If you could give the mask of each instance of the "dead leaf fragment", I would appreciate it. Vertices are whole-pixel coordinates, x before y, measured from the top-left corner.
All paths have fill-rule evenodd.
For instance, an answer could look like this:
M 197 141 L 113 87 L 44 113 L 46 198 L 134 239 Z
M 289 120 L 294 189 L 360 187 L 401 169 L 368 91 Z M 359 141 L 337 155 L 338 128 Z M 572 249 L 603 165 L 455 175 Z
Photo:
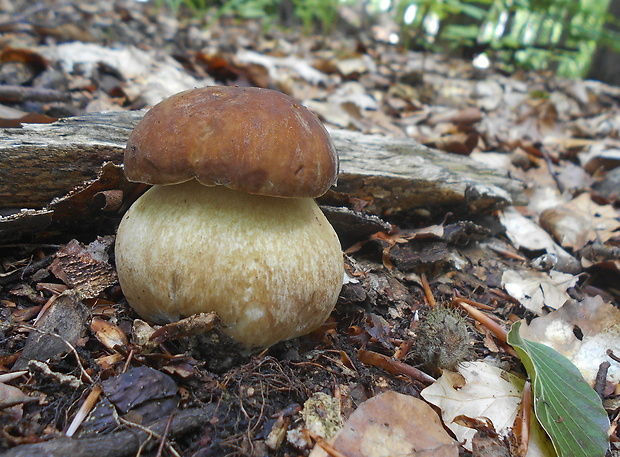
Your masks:
M 20 389 L 16 387 L 2 383 L 0 383 L 0 410 L 2 410 L 5 414 L 9 408 L 14 408 L 8 412 L 14 416 L 17 414 L 21 419 L 21 409 L 15 407 L 24 403 L 38 401 L 39 398 L 24 395 Z
M 613 236 L 615 231 L 620 227 L 617 217 L 617 213 L 612 205 L 597 205 L 588 193 L 585 193 L 563 205 L 545 210 L 540 217 L 541 226 L 551 233 L 554 238 L 565 248 L 569 247 L 576 251 L 582 249 L 589 241 L 599 241 L 604 243 Z
M 504 272 L 502 279 L 502 284 L 507 292 L 529 310 L 538 314 L 542 314 L 544 306 L 554 309 L 560 308 L 570 297 L 566 291 L 577 283 L 578 277 L 570 274 L 561 273 L 557 271 L 553 270 L 548 273 L 534 270 L 529 271 L 525 270 L 520 271 L 514 270 L 509 270 Z
M 109 349 L 113 350 L 118 346 L 125 347 L 128 343 L 127 338 L 123 331 L 116 325 L 102 318 L 94 317 L 90 325 L 91 330 L 102 344 Z
M 499 217 L 500 221 L 506 230 L 506 234 L 515 246 L 525 248 L 532 251 L 544 250 L 551 256 L 556 259 L 555 269 L 560 270 L 560 265 L 562 265 L 561 271 L 568 273 L 576 273 L 581 272 L 581 266 L 577 260 L 555 242 L 551 236 L 536 223 L 522 215 L 515 208 L 508 208 L 501 213 Z
M 385 457 L 401 455 L 415 457 L 458 457 L 458 443 L 449 436 L 444 429 L 438 416 L 428 404 L 417 398 L 391 391 L 376 396 L 362 403 L 346 422 L 341 430 L 330 441 L 334 448 L 348 457 Z M 324 457 L 328 455 L 324 450 L 316 446 L 310 455 L 312 457 Z
M 67 352 L 71 349 L 69 345 L 74 346 L 78 340 L 85 332 L 87 324 L 88 311 L 81 301 L 76 291 L 68 290 L 59 296 L 39 321 L 31 332 L 19 359 L 14 365 L 13 370 L 19 370 L 26 369 L 31 360 L 43 361 Z
M 179 339 L 184 337 L 198 335 L 207 333 L 219 322 L 219 318 L 216 313 L 200 313 L 163 326 L 154 331 L 151 335 L 149 339 L 154 342 L 159 343 L 169 340 Z
M 508 446 L 504 439 L 496 432 L 491 421 L 485 418 L 480 419 L 467 417 L 462 415 L 456 417 L 454 422 L 459 424 L 477 430 L 472 440 L 472 455 L 475 457 L 511 457 Z
M 473 455 L 477 457 L 510 457 L 510 452 L 505 442 L 497 435 L 490 435 L 479 432 L 473 437 Z
M 369 71 L 376 71 L 376 66 L 374 61 L 367 55 L 363 55 L 335 61 L 335 66 L 340 74 L 344 76 L 349 76 L 355 74 L 360 74 L 365 73 Z
M 610 170 L 618 166 L 620 162 L 620 149 L 616 148 L 606 148 L 605 143 L 596 143 L 589 150 L 580 155 L 580 160 L 585 170 L 592 174 L 594 174 L 597 170 L 602 169 Z
M 472 439 L 477 431 L 454 422 L 458 416 L 483 419 L 493 426 L 496 432 L 503 436 L 508 435 L 518 413 L 522 390 L 525 382 L 520 378 L 484 362 L 468 362 L 460 365 L 457 373 L 446 371 L 438 381 L 421 392 L 423 398 L 441 409 L 444 422 L 468 450 L 472 450 Z M 551 442 L 536 420 L 531 421 L 531 437 L 527 457 L 555 457 Z
M 116 283 L 117 279 L 115 270 L 109 263 L 96 260 L 77 240 L 72 240 L 57 252 L 56 257 L 49 268 L 53 274 L 71 288 L 76 289 L 79 293 L 81 298 L 91 298 L 95 297 L 106 288 Z
M 442 416 L 446 424 L 461 441 L 465 441 L 465 449 L 471 449 L 472 444 L 471 440 L 475 434 L 475 430 L 458 424 L 453 420 L 458 416 L 463 415 L 473 418 L 486 418 L 491 421 L 497 432 L 512 425 L 517 414 L 517 407 L 521 397 L 520 392 L 525 382 L 514 376 L 509 376 L 501 370 L 482 362 L 463 363 L 458 369 L 459 373 L 447 372 L 434 384 L 422 391 L 423 398 L 442 409 Z M 455 382 L 461 383 L 461 375 L 465 380 L 465 384 L 458 388 L 454 388 Z
M 101 385 L 105 398 L 96 405 L 82 427 L 82 435 L 101 432 L 116 427 L 118 423 L 118 414 L 127 419 L 135 423 L 147 425 L 170 414 L 175 409 L 178 402 L 178 387 L 171 377 L 161 372 L 151 368 L 142 366 L 133 368 L 118 376 L 103 381 Z
M 96 362 L 102 370 L 107 370 L 112 368 L 123 360 L 124 356 L 117 352 L 116 353 L 100 357 L 95 360 Z
M 156 329 L 146 322 L 140 319 L 135 319 L 133 323 L 132 334 L 132 339 L 133 343 L 140 347 L 144 348 L 148 347 L 152 348 L 157 347 L 158 343 L 151 340 L 152 336 L 156 330 Z
M 270 449 L 275 450 L 279 449 L 286 436 L 287 429 L 290 423 L 290 417 L 284 416 L 279 416 L 276 420 L 273 426 L 266 439 L 265 438 L 265 443 Z
M 574 300 L 568 301 L 563 307 L 545 316 L 533 319 L 528 326 L 522 326 L 522 333 L 523 337 L 552 347 L 570 360 L 579 369 L 586 380 L 590 383 L 594 383 L 600 363 L 610 360 L 607 354 L 608 349 L 616 349 L 620 340 L 620 311 L 610 303 L 606 302 L 599 296 L 585 298 L 581 303 Z M 612 362 L 606 378 L 611 382 L 620 382 L 620 368 L 617 363 Z M 581 334 L 581 339 L 574 336 L 577 328 Z
M 21 127 L 23 123 L 50 123 L 54 122 L 58 119 L 43 114 L 26 112 L 4 105 L 0 105 L 0 128 L 17 128 Z

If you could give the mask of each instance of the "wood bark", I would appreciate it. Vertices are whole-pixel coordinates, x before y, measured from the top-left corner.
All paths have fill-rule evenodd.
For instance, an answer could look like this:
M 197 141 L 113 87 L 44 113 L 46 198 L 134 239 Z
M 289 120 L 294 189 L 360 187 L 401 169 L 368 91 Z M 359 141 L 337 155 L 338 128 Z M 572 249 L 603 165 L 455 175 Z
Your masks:
M 122 171 L 123 151 L 130 132 L 143 115 L 144 111 L 121 111 L 89 114 L 83 116 L 63 119 L 51 124 L 26 124 L 22 129 L 3 129 L 0 140 L 0 241 L 5 241 L 19 233 L 59 224 L 83 223 L 104 207 L 110 221 L 122 213 L 135 198 L 136 186 L 124 180 Z M 435 215 L 447 212 L 481 212 L 506 205 L 523 203 L 523 185 L 500 171 L 491 169 L 466 157 L 431 150 L 411 140 L 363 134 L 342 130 L 331 130 L 331 134 L 340 156 L 339 181 L 333 192 L 368 201 L 365 210 L 378 215 L 415 211 L 420 215 Z M 117 205 L 109 205 L 108 199 L 117 200 Z
M 149 438 L 150 444 L 147 449 L 158 445 L 159 440 L 150 436 L 147 432 L 137 428 L 128 428 L 117 432 L 97 436 L 82 438 L 75 438 L 61 437 L 38 443 L 17 446 L 0 455 L 2 457 L 30 457 L 34 456 L 57 457 L 118 457 L 136 455 L 140 447 Z M 189 409 L 180 411 L 174 416 L 168 432 L 168 437 L 174 437 L 205 426 L 212 417 L 215 408 L 211 404 L 201 409 Z M 166 417 L 147 427 L 152 433 L 163 435 L 168 420 Z
M 611 85 L 620 85 L 620 53 L 602 40 L 599 40 L 595 51 L 594 51 L 587 76 L 588 79 L 595 79 Z M 608 13 L 612 20 L 608 20 L 604 27 L 615 33 L 620 32 L 620 27 L 617 22 L 620 17 L 620 0 L 611 0 L 608 9 Z

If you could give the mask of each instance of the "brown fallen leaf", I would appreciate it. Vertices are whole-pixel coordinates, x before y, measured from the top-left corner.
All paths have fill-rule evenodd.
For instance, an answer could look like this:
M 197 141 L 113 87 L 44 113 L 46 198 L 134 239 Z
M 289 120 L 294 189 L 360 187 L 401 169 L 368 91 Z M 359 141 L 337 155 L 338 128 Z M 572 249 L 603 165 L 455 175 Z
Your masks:
M 116 353 L 99 357 L 95 361 L 103 371 L 111 369 L 123 360 L 124 356 L 117 352 Z
M 401 455 L 416 457 L 454 457 L 459 455 L 458 442 L 448 435 L 435 411 L 425 402 L 417 398 L 391 391 L 376 396 L 364 402 L 348 419 L 341 430 L 329 441 L 336 450 L 349 457 L 377 457 Z M 315 446 L 310 457 L 324 457 L 328 455 L 321 447 Z
M 120 346 L 124 347 L 128 344 L 128 340 L 124 332 L 116 325 L 104 319 L 98 317 L 94 317 L 91 322 L 90 327 L 96 338 L 108 349 L 114 350 L 116 346 Z
M 35 113 L 30 113 L 7 106 L 3 105 L 0 105 L 0 128 L 20 128 L 23 123 L 50 123 L 54 122 L 58 119 L 43 114 Z
M 540 216 L 540 225 L 544 228 L 565 248 L 571 248 L 575 251 L 583 248 L 588 242 L 600 240 L 604 242 L 611 238 L 620 227 L 617 217 L 617 213 L 612 205 L 599 205 L 593 201 L 589 194 L 585 193 L 565 204 L 545 210 Z
M 0 53 L 0 63 L 15 62 L 19 62 L 27 65 L 32 68 L 32 69 L 35 74 L 39 74 L 50 66 L 49 65 L 46 58 L 39 53 L 25 48 L 17 48 L 5 46 Z
M 163 326 L 159 328 L 150 335 L 150 340 L 159 343 L 169 340 L 179 339 L 185 337 L 207 333 L 219 322 L 219 318 L 216 313 L 200 313 Z
M 0 407 L 5 413 L 8 408 L 14 408 L 15 406 L 34 401 L 39 401 L 39 397 L 31 397 L 24 394 L 22 392 L 19 388 L 2 383 L 0 383 Z M 15 415 L 19 411 L 17 409 L 13 409 L 9 414 Z M 21 409 L 18 416 L 21 417 Z
M 177 396 L 179 388 L 173 378 L 152 368 L 142 366 L 133 368 L 122 374 L 102 381 L 100 385 L 105 398 L 98 402 L 86 421 L 81 425 L 81 432 L 82 436 L 94 433 L 99 433 L 116 427 L 120 417 L 129 421 L 145 425 L 167 416 L 174 411 L 178 402 Z
M 462 125 L 468 125 L 476 123 L 482 120 L 482 111 L 476 107 L 468 107 L 459 110 L 455 109 L 450 109 L 446 111 L 433 113 L 427 121 L 427 124 L 434 126 L 440 123 L 450 123 Z

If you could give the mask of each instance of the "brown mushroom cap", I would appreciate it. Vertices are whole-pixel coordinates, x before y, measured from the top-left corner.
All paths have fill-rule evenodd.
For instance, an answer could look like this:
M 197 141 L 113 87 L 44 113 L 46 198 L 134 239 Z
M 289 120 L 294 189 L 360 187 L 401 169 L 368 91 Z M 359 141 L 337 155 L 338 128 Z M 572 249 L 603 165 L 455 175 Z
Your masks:
M 125 155 L 125 174 L 129 180 L 151 184 L 177 184 L 194 178 L 204 185 L 221 185 L 248 193 L 284 197 L 317 197 L 325 193 L 336 180 L 338 171 L 338 158 L 332 142 L 325 128 L 311 112 L 293 99 L 279 92 L 265 89 L 215 86 L 185 91 L 167 98 L 152 108 L 136 126 L 129 139 Z

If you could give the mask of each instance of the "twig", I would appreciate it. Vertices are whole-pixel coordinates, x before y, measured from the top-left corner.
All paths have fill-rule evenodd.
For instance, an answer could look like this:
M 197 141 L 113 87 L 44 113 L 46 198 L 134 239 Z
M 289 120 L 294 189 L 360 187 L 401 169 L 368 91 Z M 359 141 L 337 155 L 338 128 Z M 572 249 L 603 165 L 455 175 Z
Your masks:
M 608 371 L 611 365 L 608 361 L 603 361 L 599 366 L 595 380 L 594 389 L 598 394 L 602 400 L 606 394 L 604 393 L 607 380 Z
M 360 349 L 358 352 L 358 360 L 365 364 L 381 368 L 393 374 L 401 374 L 426 384 L 433 384 L 436 380 L 436 379 L 416 368 L 400 361 L 392 359 L 382 354 L 371 351 Z
M 141 453 L 142 448 L 147 444 L 148 439 L 153 438 L 160 440 L 165 443 L 167 449 L 176 457 L 182 457 L 173 447 L 170 443 L 166 443 L 165 434 L 170 427 L 169 423 L 173 422 L 169 418 L 166 423 L 163 433 L 160 434 L 147 427 L 141 425 L 119 417 L 119 421 L 123 424 L 132 427 L 136 428 L 148 435 L 147 439 L 140 447 L 139 453 Z
M 489 288 L 490 292 L 496 295 L 501 298 L 506 300 L 514 304 L 519 305 L 520 305 L 520 302 L 516 299 L 503 291 L 503 290 L 491 287 L 492 288 Z
M 0 285 L 5 285 L 17 280 L 22 280 L 29 275 L 40 269 L 47 267 L 53 261 L 53 256 L 48 256 L 40 260 L 32 262 L 25 266 L 4 274 L 0 275 Z M 0 248 L 24 247 L 20 245 L 12 245 L 9 244 L 5 245 L 0 245 Z M 57 248 L 57 245 L 42 246 L 45 247 L 52 247 Z
M 34 321 L 33 322 L 35 326 L 39 321 L 46 313 L 52 305 L 60 295 L 61 294 L 58 294 L 54 293 L 47 301 L 41 309 L 38 314 Z
M 68 437 L 72 437 L 75 433 L 84 420 L 90 412 L 97 401 L 102 391 L 101 387 L 95 385 L 78 411 L 65 434 Z
M 559 178 L 557 173 L 555 172 L 555 168 L 553 160 L 548 152 L 544 148 L 540 148 L 543 158 L 547 165 L 548 171 L 550 175 L 556 184 L 558 189 L 561 194 L 565 191 L 565 187 Z
M 519 413 L 515 421 L 514 428 L 515 436 L 518 436 L 519 440 L 517 455 L 524 456 L 526 455 L 529 447 L 530 435 L 530 423 L 533 397 L 531 383 L 527 381 L 522 392 L 522 399 Z
M 162 438 L 155 457 L 161 457 L 163 450 L 165 446 L 167 437 L 174 414 L 170 414 L 170 415 L 165 428 L 164 431 Z
M 435 307 L 436 303 L 426 276 L 427 275 L 423 274 L 421 276 L 421 280 L 426 299 L 427 299 L 428 303 L 431 308 Z
M 461 297 L 456 297 L 452 302 L 452 306 L 458 305 L 460 303 L 465 303 L 470 305 L 476 308 L 490 311 L 494 311 L 495 309 L 494 307 L 469 299 Z
M 121 371 L 121 373 L 126 373 L 129 368 L 131 362 L 135 353 L 135 349 L 132 347 L 130 350 L 129 354 L 125 357 L 127 357 L 125 362 Z
M 319 446 L 332 457 L 348 457 L 347 455 L 339 451 L 326 441 L 319 435 L 312 431 L 308 429 L 304 429 L 304 433 L 312 439 Z
M 499 340 L 505 343 L 507 342 L 507 333 L 505 329 L 497 323 L 484 313 L 480 311 L 458 298 L 453 300 L 471 316 L 493 333 Z
M 518 260 L 524 262 L 528 260 L 523 256 L 519 254 L 497 246 L 491 245 L 490 244 L 486 246 L 493 251 L 504 256 L 508 258 Z
M 620 357 L 616 356 L 612 350 L 608 349 L 606 352 L 609 357 L 613 360 L 617 362 L 620 362 Z
M 66 92 L 51 89 L 35 88 L 22 86 L 4 85 L 0 85 L 0 100 L 5 103 L 21 103 L 27 101 L 34 101 L 46 103 L 58 101 L 63 102 L 70 101 L 70 95 Z

